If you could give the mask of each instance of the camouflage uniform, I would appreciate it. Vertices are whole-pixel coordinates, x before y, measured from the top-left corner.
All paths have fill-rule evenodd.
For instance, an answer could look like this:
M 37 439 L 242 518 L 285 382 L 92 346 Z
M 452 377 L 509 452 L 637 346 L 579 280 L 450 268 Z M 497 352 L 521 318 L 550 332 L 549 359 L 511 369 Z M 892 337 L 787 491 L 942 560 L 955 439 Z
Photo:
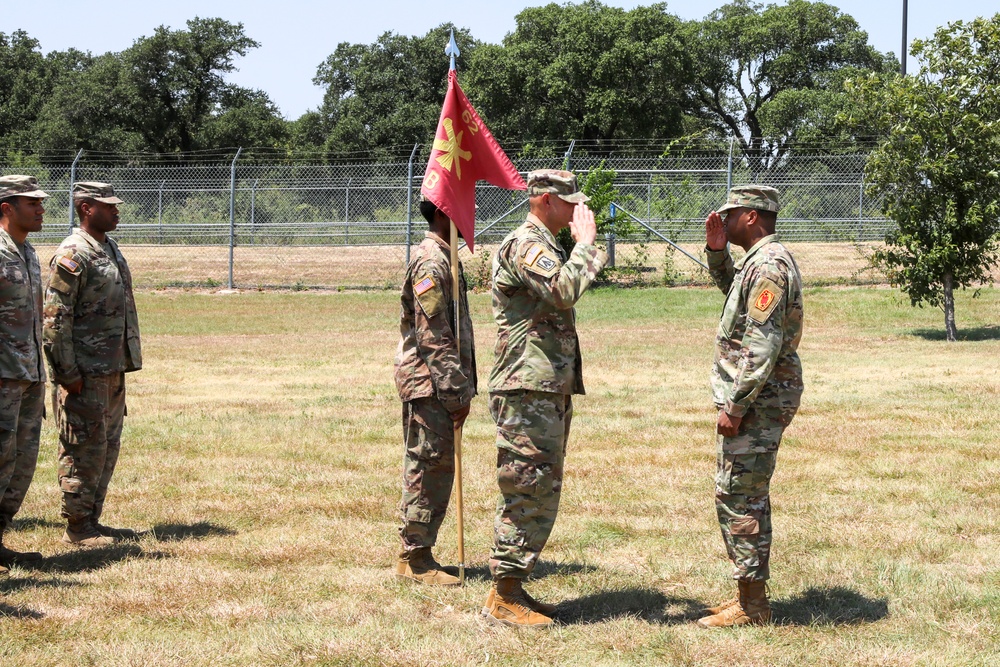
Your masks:
M 589 287 L 608 259 L 602 250 L 592 245 L 576 244 L 568 258 L 554 236 L 536 216 L 529 214 L 526 222 L 505 238 L 493 260 L 493 310 L 498 329 L 494 366 L 489 381 L 491 414 L 497 425 L 499 496 L 495 522 L 495 540 L 489 563 L 493 577 L 528 578 L 554 526 L 560 497 L 565 451 L 573 412 L 571 394 L 584 394 L 582 364 L 573 306 Z M 529 195 L 534 181 L 529 176 Z
M 427 232 L 408 268 L 401 293 L 400 339 L 395 362 L 395 381 L 403 410 L 404 455 L 400 534 L 404 552 L 434 546 L 438 531 L 446 513 L 454 479 L 454 424 L 450 415 L 466 407 L 476 394 L 477 382 L 472 323 L 469 312 L 464 274 L 460 264 L 460 355 L 456 353 L 450 251 L 449 245 L 435 235 Z
M 797 411 L 803 389 L 801 365 L 796 350 L 801 338 L 803 315 L 801 278 L 796 262 L 774 234 L 757 241 L 736 265 L 727 250 L 707 251 L 710 272 L 716 284 L 727 296 L 716 338 L 715 361 L 711 378 L 715 407 L 743 420 L 735 437 L 717 436 L 716 507 L 729 558 L 734 564 L 734 580 L 761 581 L 768 579 L 771 538 L 771 515 L 769 487 L 782 434 Z M 724 209 L 749 204 L 732 200 Z
M 59 484 L 63 494 L 61 513 L 72 524 L 91 520 L 95 525 L 101 516 L 108 486 L 118 459 L 123 418 L 126 413 L 124 373 L 140 370 L 142 364 L 139 328 L 129 269 L 115 241 L 109 237 L 103 244 L 80 228 L 62 242 L 51 262 L 45 297 L 44 349 L 54 379 L 53 401 L 59 433 Z M 82 393 L 70 395 L 63 387 L 83 379 Z
M 0 495 L 0 534 L 10 526 L 24 499 L 36 468 L 42 419 L 44 415 L 44 387 L 46 378 L 42 352 L 42 291 L 39 261 L 30 243 L 26 242 L 20 248 L 5 230 L 0 229 Z

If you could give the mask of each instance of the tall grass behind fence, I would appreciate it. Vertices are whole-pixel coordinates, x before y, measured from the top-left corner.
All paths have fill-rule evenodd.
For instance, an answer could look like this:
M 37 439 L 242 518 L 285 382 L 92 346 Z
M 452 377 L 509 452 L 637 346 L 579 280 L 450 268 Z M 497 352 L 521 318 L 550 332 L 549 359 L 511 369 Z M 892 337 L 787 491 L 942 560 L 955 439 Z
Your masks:
M 30 238 L 45 262 L 74 223 L 69 194 L 73 179 L 111 182 L 126 203 L 120 206 L 122 222 L 115 235 L 129 259 L 137 285 L 145 287 L 182 286 L 385 288 L 398 284 L 412 246 L 420 242 L 426 226 L 416 206 L 428 147 L 415 145 L 392 156 L 289 154 L 272 151 L 241 151 L 156 155 L 74 153 L 0 156 L 0 172 L 34 174 L 49 193 L 45 226 Z M 723 202 L 729 185 L 759 180 L 782 190 L 781 235 L 800 257 L 803 274 L 812 283 L 858 283 L 879 279 L 863 270 L 865 249 L 883 238 L 888 227 L 877 202 L 866 196 L 863 174 L 865 147 L 804 147 L 756 172 L 729 144 L 658 145 L 654 142 L 635 142 L 614 149 L 575 142 L 569 145 L 521 146 L 515 163 L 521 171 L 568 165 L 582 176 L 595 169 L 614 170 L 616 232 L 601 240 L 615 256 L 614 280 L 627 283 L 699 283 L 708 279 L 695 260 L 703 256 L 705 216 Z M 464 256 L 469 270 L 485 281 L 490 253 L 508 231 L 523 221 L 527 208 L 525 193 L 502 190 L 481 182 L 477 191 L 477 257 Z

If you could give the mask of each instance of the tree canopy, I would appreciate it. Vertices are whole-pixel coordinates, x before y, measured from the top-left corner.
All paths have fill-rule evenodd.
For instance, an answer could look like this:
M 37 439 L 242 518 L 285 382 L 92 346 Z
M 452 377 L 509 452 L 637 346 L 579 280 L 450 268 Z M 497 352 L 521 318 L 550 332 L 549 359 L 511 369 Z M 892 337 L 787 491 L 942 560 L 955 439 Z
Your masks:
M 687 44 L 692 51 L 696 67 L 691 112 L 719 135 L 736 137 L 753 170 L 759 173 L 797 141 L 830 137 L 837 114 L 849 101 L 842 91 L 843 79 L 860 69 L 880 72 L 896 68 L 895 60 L 868 46 L 868 37 L 853 18 L 828 3 L 792 0 L 785 5 L 771 4 L 766 7 L 748 0 L 735 0 L 709 14 L 704 20 L 688 24 Z
M 990 270 L 1000 258 L 1000 173 L 996 161 L 1000 150 L 1000 13 L 990 19 L 980 18 L 968 23 L 958 22 L 937 30 L 932 39 L 914 41 L 911 52 L 921 61 L 919 73 L 914 76 L 879 77 L 873 74 L 851 83 L 850 92 L 860 102 L 852 112 L 855 118 L 878 129 L 884 138 L 870 157 L 866 170 L 870 191 L 883 199 L 885 213 L 899 225 L 887 235 L 885 247 L 874 252 L 873 263 L 885 271 L 891 283 L 901 288 L 915 306 L 926 303 L 944 310 L 946 337 L 950 342 L 957 338 L 953 290 L 982 284 L 990 280 Z

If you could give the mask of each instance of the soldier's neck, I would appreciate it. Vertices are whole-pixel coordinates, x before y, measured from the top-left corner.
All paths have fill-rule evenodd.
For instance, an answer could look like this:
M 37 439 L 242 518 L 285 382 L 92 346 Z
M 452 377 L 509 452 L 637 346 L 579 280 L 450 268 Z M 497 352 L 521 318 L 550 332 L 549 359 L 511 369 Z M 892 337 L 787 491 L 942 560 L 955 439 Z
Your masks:
M 99 242 L 102 243 L 106 242 L 107 238 L 106 233 L 103 231 L 97 230 L 93 228 L 84 221 L 81 221 L 80 228 L 93 238 Z
M 0 219 L 0 228 L 2 228 L 6 231 L 13 241 L 19 245 L 24 245 L 29 232 L 9 223 L 11 222 L 6 218 Z

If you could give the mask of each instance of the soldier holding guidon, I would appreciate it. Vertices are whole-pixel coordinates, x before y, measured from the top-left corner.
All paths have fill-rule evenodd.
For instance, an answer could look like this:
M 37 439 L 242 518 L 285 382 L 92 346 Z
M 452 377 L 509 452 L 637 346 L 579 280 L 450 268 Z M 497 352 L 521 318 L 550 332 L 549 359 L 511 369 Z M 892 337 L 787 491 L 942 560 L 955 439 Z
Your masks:
M 706 611 L 710 614 L 697 622 L 705 628 L 767 623 L 772 616 L 766 590 L 772 534 L 769 487 L 782 434 L 797 411 L 803 389 L 801 364 L 796 350 L 802 335 L 803 299 L 800 272 L 792 256 L 775 235 L 779 193 L 776 189 L 758 184 L 731 188 L 726 205 L 706 218 L 707 255 L 710 272 L 718 287 L 727 295 L 716 338 L 715 361 L 711 377 L 714 400 L 717 410 L 717 447 L 716 504 L 720 526 L 738 588 L 737 596 Z M 746 255 L 734 264 L 726 241 L 744 248 Z
M 35 471 L 38 455 L 41 424 L 44 417 L 44 389 L 46 377 L 42 349 L 42 287 L 39 260 L 26 236 L 42 228 L 44 210 L 43 201 L 48 195 L 40 189 L 35 177 L 20 175 L 0 176 L 0 573 L 6 574 L 8 566 L 23 562 L 41 560 L 41 554 L 36 552 L 17 552 L 2 545 L 3 537 L 21 506 Z
M 400 536 L 402 544 L 396 570 L 397 578 L 433 585 L 459 585 L 459 578 L 436 562 L 431 553 L 448 506 L 455 475 L 455 429 L 465 421 L 477 389 L 477 381 L 472 324 L 468 307 L 465 278 L 460 265 L 460 320 L 457 324 L 461 350 L 456 345 L 449 242 L 451 220 L 430 201 L 422 200 L 419 206 L 430 227 L 408 267 L 401 294 L 400 339 L 395 362 L 395 381 L 403 409 L 404 454 Z
M 61 243 L 52 260 L 45 294 L 44 347 L 54 381 L 53 400 L 59 434 L 58 480 L 62 493 L 61 514 L 69 522 L 62 541 L 79 546 L 104 546 L 135 535 L 134 530 L 110 528 L 100 523 L 108 487 L 117 463 L 126 404 L 125 374 L 142 368 L 139 328 L 129 268 L 116 242 L 106 234 L 116 229 L 119 221 L 118 204 L 122 203 L 109 183 L 81 182 L 74 184 L 72 197 L 81 225 Z
M 571 395 L 584 393 L 581 356 L 576 329 L 574 305 L 592 283 L 608 258 L 595 244 L 596 228 L 593 212 L 585 205 L 589 198 L 579 191 L 576 176 L 568 171 L 540 170 L 529 173 L 527 182 L 530 210 L 527 221 L 505 238 L 493 259 L 493 310 L 498 329 L 494 366 L 489 381 L 491 415 L 497 425 L 497 474 L 500 493 L 495 520 L 495 540 L 489 563 L 495 581 L 482 610 L 489 621 L 516 626 L 550 626 L 556 607 L 533 599 L 523 588 L 523 581 L 530 575 L 554 525 L 561 492 L 564 458 L 573 409 Z M 554 236 L 568 225 L 576 243 L 568 258 Z

